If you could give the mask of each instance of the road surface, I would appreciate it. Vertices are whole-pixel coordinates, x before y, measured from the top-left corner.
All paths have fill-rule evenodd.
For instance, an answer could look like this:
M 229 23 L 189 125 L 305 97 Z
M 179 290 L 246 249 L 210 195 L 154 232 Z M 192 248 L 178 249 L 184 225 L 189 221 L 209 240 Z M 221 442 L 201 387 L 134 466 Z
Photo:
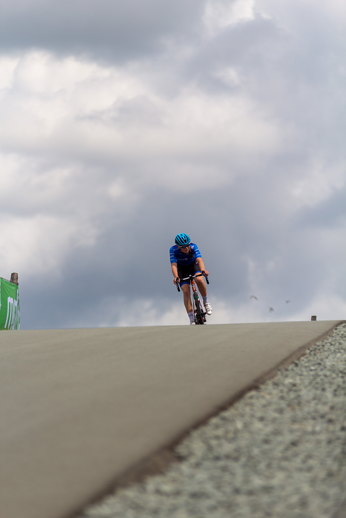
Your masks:
M 238 397 L 288 358 L 298 357 L 304 347 L 315 342 L 334 328 L 340 321 L 240 324 L 195 326 L 118 328 L 1 332 L 0 338 L 0 518 L 65 518 L 72 515 L 105 491 L 127 472 L 157 452 L 170 446 L 192 428 Z

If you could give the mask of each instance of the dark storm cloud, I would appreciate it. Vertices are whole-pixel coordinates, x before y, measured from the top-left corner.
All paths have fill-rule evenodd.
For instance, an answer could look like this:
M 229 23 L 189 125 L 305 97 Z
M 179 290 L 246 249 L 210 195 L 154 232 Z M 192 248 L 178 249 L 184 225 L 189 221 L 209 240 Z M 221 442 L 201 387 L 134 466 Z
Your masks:
M 149 53 L 157 52 L 164 41 L 168 40 L 174 35 L 183 35 L 185 31 L 192 32 L 204 6 L 204 2 L 193 0 L 186 2 L 179 0 L 173 2 L 165 0 L 129 0 L 122 2 L 111 0 L 23 0 L 15 0 L 2 7 L 1 18 L 1 42 L 2 52 L 14 50 L 27 50 L 31 48 L 45 49 L 56 53 L 92 56 L 97 59 L 114 59 L 122 61 L 129 59 L 138 59 Z
M 116 205 L 98 222 L 104 230 L 91 248 L 72 248 L 60 265 L 60 275 L 43 276 L 41 281 L 22 278 L 21 299 L 23 309 L 22 328 L 93 327 L 104 323 L 117 326 L 124 311 L 129 315 L 137 310 L 137 324 L 145 323 L 145 311 L 142 306 L 148 299 L 152 300 L 159 314 L 169 309 L 170 305 L 182 302 L 172 282 L 168 252 L 177 232 L 184 231 L 199 245 L 210 274 L 210 292 L 212 298 L 225 300 L 229 306 L 230 317 L 237 306 L 247 303 L 254 288 L 265 313 L 270 304 L 275 310 L 275 318 L 287 319 L 289 315 L 310 303 L 320 288 L 319 278 L 330 279 L 330 267 L 341 275 L 344 268 L 342 255 L 333 257 L 332 249 L 322 248 L 318 237 L 325 222 L 314 220 L 315 227 L 312 232 L 310 222 L 299 221 L 287 210 L 282 210 L 287 196 L 287 182 L 273 174 L 266 177 L 246 178 L 239 177 L 229 189 L 210 186 L 203 191 L 173 195 L 167 189 L 150 186 L 133 213 L 125 217 L 119 214 Z M 320 215 L 317 208 L 311 211 L 311 216 Z M 330 203 L 339 199 L 337 194 L 330 199 Z M 292 301 L 289 306 L 284 303 L 288 298 Z M 140 304 L 136 310 L 134 303 Z
M 119 217 L 116 206 L 99 223 L 106 229 L 98 238 L 94 246 L 87 249 L 74 249 L 65 257 L 58 278 L 54 274 L 44 278 L 44 285 L 22 277 L 21 304 L 26 308 L 21 320 L 22 328 L 31 328 L 34 321 L 37 328 L 63 327 L 88 326 L 97 327 L 105 315 L 114 326 L 119 322 L 119 315 L 124 308 L 131 308 L 136 301 L 153 300 L 161 312 L 175 303 L 181 304 L 181 296 L 173 285 L 169 257 L 169 249 L 177 232 L 181 230 L 189 232 L 192 239 L 198 243 L 210 273 L 210 279 L 214 296 L 229 296 L 230 301 L 247 297 L 248 290 L 244 283 L 247 267 L 241 256 L 241 243 L 245 236 L 239 242 L 233 238 L 230 226 L 237 227 L 233 212 L 229 207 L 229 195 L 222 195 L 222 190 L 211 188 L 209 192 L 171 195 L 168 190 L 153 187 L 147 190 L 135 212 L 127 218 Z M 206 221 L 200 209 L 190 210 L 198 202 L 202 206 L 213 206 L 215 199 L 224 208 L 225 219 L 219 214 Z M 143 323 L 143 311 L 138 313 L 138 321 Z M 218 241 L 214 243 L 214 234 L 218 235 Z M 191 211 L 191 218 L 186 217 Z
M 210 40 L 200 41 L 191 59 L 184 63 L 184 73 L 189 80 L 198 80 L 201 88 L 207 88 L 210 94 L 240 89 L 259 100 L 279 101 L 287 116 L 291 113 L 295 103 L 301 98 L 305 103 L 315 103 L 318 96 L 324 95 L 323 102 L 320 108 L 327 112 L 330 106 L 326 93 L 327 83 L 334 83 L 336 94 L 340 95 L 339 101 L 342 101 L 342 89 L 337 87 L 344 81 L 343 55 L 346 51 L 346 41 L 342 34 L 329 23 L 323 24 L 323 13 L 319 13 L 317 26 L 303 25 L 294 36 L 274 19 L 265 18 L 258 14 L 252 20 L 232 26 L 227 26 Z M 240 84 L 229 85 L 217 74 L 219 69 L 232 68 L 239 73 Z M 294 109 L 293 116 L 298 115 Z M 285 95 L 285 103 L 281 102 Z

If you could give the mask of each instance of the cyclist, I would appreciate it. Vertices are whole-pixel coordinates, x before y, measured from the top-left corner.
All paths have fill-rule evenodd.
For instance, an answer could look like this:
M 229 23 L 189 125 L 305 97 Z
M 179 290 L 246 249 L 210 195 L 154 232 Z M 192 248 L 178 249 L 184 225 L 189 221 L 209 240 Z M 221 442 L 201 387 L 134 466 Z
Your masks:
M 176 234 L 175 243 L 170 249 L 170 259 L 172 271 L 174 279 L 174 285 L 179 280 L 186 277 L 191 274 L 205 272 L 208 276 L 208 272 L 205 268 L 201 253 L 200 252 L 197 245 L 191 242 L 190 237 L 184 233 Z M 180 283 L 180 285 L 183 292 L 185 307 L 190 320 L 190 325 L 194 323 L 194 317 L 190 289 L 190 285 L 189 281 L 184 281 Z M 203 276 L 194 278 L 202 297 L 205 310 L 208 315 L 212 315 L 212 307 L 208 301 L 206 284 Z

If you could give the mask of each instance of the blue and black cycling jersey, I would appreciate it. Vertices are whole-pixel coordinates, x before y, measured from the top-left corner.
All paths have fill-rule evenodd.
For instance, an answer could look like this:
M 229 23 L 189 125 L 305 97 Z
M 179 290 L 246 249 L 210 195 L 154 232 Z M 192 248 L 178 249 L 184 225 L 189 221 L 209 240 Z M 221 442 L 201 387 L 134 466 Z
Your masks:
M 199 250 L 197 245 L 193 243 L 190 243 L 190 249 L 189 253 L 183 253 L 177 245 L 173 245 L 170 249 L 170 263 L 176 263 L 183 266 L 185 265 L 189 265 L 196 261 L 197 258 L 203 258 Z

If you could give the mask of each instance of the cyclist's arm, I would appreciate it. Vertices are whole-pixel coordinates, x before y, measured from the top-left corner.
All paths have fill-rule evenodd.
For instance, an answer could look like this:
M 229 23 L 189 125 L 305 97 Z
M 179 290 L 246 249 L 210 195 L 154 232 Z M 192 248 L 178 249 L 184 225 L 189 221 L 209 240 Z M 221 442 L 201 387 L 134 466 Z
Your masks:
M 196 259 L 200 269 L 202 272 L 205 271 L 206 275 L 209 275 L 209 273 L 205 268 L 205 267 L 202 257 L 197 257 L 197 259 Z
M 174 279 L 174 284 L 176 281 L 176 277 L 177 279 L 178 275 L 177 263 L 173 262 L 174 263 L 171 263 L 172 272 Z

